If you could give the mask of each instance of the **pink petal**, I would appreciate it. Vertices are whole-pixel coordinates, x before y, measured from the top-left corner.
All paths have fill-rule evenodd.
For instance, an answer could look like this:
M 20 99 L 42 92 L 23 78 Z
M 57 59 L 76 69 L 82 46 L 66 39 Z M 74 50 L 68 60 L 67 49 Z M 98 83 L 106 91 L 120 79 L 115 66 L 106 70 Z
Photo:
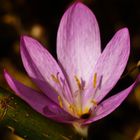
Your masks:
M 39 42 L 32 38 L 27 36 L 23 36 L 21 39 L 21 44 L 20 42 L 21 50 L 21 54 L 23 63 L 25 68 L 29 75 L 32 79 L 45 94 L 51 99 L 57 103 L 58 103 L 58 95 L 63 96 L 69 101 L 72 99 L 71 96 L 68 85 L 62 72 L 59 66 L 55 60 L 51 55 Z M 54 79 L 58 79 L 59 83 L 58 81 Z M 65 92 L 65 94 L 61 94 Z M 53 78 L 54 77 L 56 78 Z
M 88 124 L 98 120 L 106 116 L 115 110 L 124 100 L 136 85 L 136 82 L 134 82 L 131 86 L 117 94 L 107 99 L 98 105 L 94 112 L 93 117 L 86 121 L 84 124 Z
M 115 85 L 119 79 L 123 72 L 126 66 L 128 59 L 130 51 L 130 44 L 129 33 L 127 28 L 122 28 L 124 29 L 119 30 L 107 45 L 103 52 L 99 58 L 96 65 L 94 71 L 92 76 L 91 74 L 91 78 L 89 82 L 90 87 L 87 93 L 84 94 L 83 101 L 84 102 L 88 101 L 91 97 L 98 102 L 100 102 L 106 95 Z M 93 79 L 95 72 L 97 75 L 97 88 L 95 93 L 95 89 L 93 87 Z M 98 88 L 98 84 L 100 84 L 100 88 Z
M 77 88 L 76 82 L 74 78 L 74 76 L 76 76 L 85 83 L 86 82 L 88 81 L 94 66 L 99 56 L 101 51 L 100 44 L 100 35 L 99 31 L 98 24 L 94 15 L 86 6 L 79 2 L 75 2 L 72 6 L 70 6 L 63 16 L 61 20 L 58 32 L 57 39 L 57 48 L 58 60 L 59 60 L 67 75 L 73 92 L 75 92 Z
M 9 75 L 8 72 L 5 71 L 4 74 L 6 80 L 9 85 L 13 91 L 15 91 L 17 95 L 25 101 L 35 110 L 45 116 L 54 120 L 61 122 L 71 123 L 74 119 L 73 117 L 68 114 L 68 113 L 63 110 L 57 105 L 46 96 L 42 93 L 40 93 L 22 84 Z

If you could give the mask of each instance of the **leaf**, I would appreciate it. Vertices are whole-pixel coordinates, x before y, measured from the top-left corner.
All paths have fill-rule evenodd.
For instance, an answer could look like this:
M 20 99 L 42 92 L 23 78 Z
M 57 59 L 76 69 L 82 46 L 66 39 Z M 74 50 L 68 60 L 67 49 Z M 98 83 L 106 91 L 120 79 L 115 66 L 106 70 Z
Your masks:
M 12 93 L 2 88 L 0 88 L 0 126 L 3 127 L 7 126 L 11 128 L 13 128 L 15 134 L 16 134 L 25 139 L 30 140 L 75 140 L 79 139 L 77 140 L 83 139 L 73 130 L 72 126 L 60 123 L 55 122 L 43 116 L 36 112 L 31 108 L 23 101 Z

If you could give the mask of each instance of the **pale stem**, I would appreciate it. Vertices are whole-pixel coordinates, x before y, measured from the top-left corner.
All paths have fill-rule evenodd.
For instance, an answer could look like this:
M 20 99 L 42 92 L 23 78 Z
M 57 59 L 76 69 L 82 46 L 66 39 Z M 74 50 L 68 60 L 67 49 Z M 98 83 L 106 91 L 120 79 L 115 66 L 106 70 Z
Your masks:
M 76 132 L 80 134 L 81 136 L 86 137 L 88 136 L 88 125 L 84 126 L 77 122 L 75 122 L 74 121 L 73 126 Z

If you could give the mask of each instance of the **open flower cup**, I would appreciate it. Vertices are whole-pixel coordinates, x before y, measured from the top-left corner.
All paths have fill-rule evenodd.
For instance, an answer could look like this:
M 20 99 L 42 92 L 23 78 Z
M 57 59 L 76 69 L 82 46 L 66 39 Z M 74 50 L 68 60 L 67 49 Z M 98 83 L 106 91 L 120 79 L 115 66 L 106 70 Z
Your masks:
M 116 109 L 130 93 L 137 83 L 138 79 L 126 89 L 107 99 L 103 100 L 106 95 L 110 92 L 120 78 L 126 66 L 130 52 L 130 43 L 129 32 L 127 28 L 120 29 L 113 37 L 106 46 L 104 50 L 101 53 L 101 44 L 99 28 L 94 14 L 85 5 L 80 2 L 76 2 L 67 9 L 62 18 L 59 27 L 57 37 L 57 51 L 58 63 L 51 55 L 38 41 L 28 36 L 22 36 L 20 43 L 20 52 L 24 66 L 29 76 L 35 84 L 40 90 L 39 92 L 22 84 L 15 79 L 5 70 L 4 73 L 6 80 L 11 88 L 15 91 L 16 94 L 30 105 L 35 110 L 48 118 L 52 119 L 59 122 L 72 124 L 80 134 L 86 135 L 87 131 L 84 126 L 85 126 L 106 116 Z

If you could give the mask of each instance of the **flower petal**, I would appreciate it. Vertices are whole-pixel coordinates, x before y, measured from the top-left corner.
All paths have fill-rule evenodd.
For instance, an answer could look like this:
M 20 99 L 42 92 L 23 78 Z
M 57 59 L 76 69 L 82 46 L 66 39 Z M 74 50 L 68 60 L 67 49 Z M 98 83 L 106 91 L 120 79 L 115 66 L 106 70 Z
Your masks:
M 57 51 L 58 59 L 63 68 L 68 76 L 68 79 L 73 92 L 75 92 L 77 88 L 76 82 L 74 78 L 76 76 L 82 81 L 85 83 L 88 81 L 94 66 L 99 56 L 101 51 L 100 44 L 100 35 L 99 31 L 98 24 L 94 15 L 86 6 L 79 2 L 75 2 L 72 6 L 70 6 L 66 12 L 64 14 L 61 20 L 57 36 Z
M 90 86 L 87 93 L 83 94 L 83 102 L 87 102 L 90 98 L 95 98 L 93 99 L 97 101 L 95 102 L 100 102 L 115 85 L 119 79 L 123 72 L 126 66 L 128 59 L 130 51 L 130 42 L 129 33 L 127 28 L 122 28 L 124 29 L 119 30 L 112 39 L 107 45 L 103 52 L 99 58 L 95 67 L 93 74 L 90 79 L 89 84 Z M 97 86 L 95 90 L 93 87 L 93 79 L 95 72 L 96 74 Z
M 16 93 L 16 95 L 17 95 L 25 101 L 35 110 L 43 115 L 56 121 L 70 123 L 75 119 L 71 116 L 52 101 L 45 95 L 42 93 L 40 93 L 22 84 L 9 75 L 8 72 L 5 71 L 4 74 L 6 80 L 9 85 Z
M 94 116 L 93 117 L 86 121 L 84 124 L 88 124 L 98 120 L 106 116 L 115 110 L 124 100 L 136 85 L 136 82 L 134 82 L 131 86 L 117 94 L 107 99 L 98 105 L 97 107 L 93 113 L 96 113 L 92 115 Z
M 39 42 L 32 38 L 27 36 L 23 36 L 21 39 L 21 44 L 20 42 L 21 50 L 21 55 L 24 66 L 29 75 L 32 79 L 43 92 L 51 99 L 57 103 L 58 103 L 58 95 L 63 96 L 69 101 L 72 99 L 71 96 L 68 85 L 62 72 L 59 66 L 55 60 L 51 55 Z M 65 92 L 65 94 L 61 94 Z

